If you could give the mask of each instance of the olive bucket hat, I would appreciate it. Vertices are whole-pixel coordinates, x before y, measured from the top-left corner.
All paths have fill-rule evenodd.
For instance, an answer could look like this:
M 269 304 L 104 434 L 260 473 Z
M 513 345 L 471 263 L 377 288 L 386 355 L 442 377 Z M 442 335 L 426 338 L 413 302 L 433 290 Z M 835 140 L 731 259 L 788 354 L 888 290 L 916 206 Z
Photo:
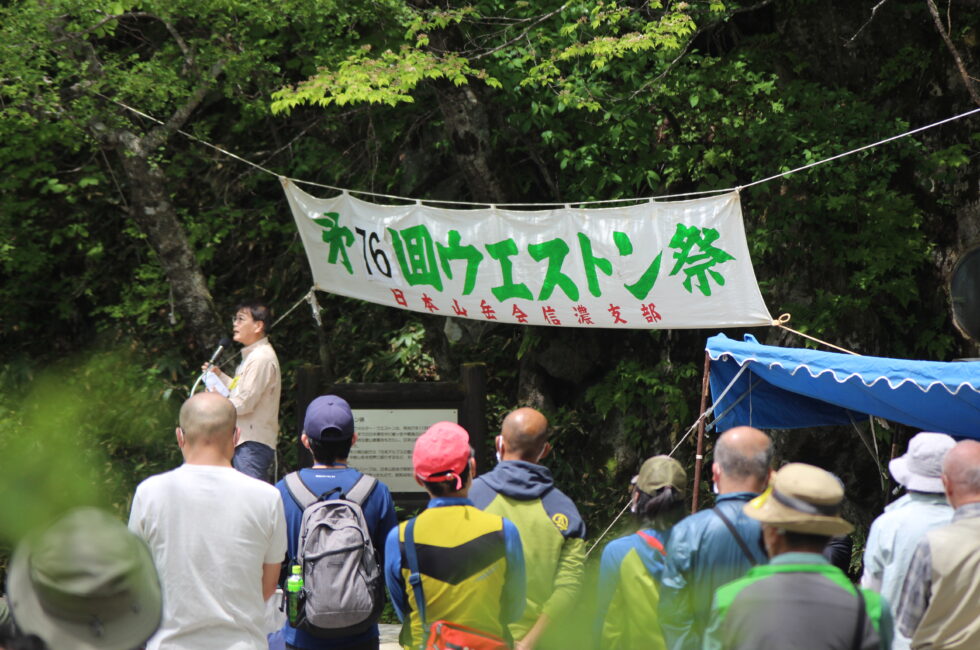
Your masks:
M 147 546 L 121 522 L 103 510 L 83 506 L 70 511 L 41 533 L 27 537 L 16 548 L 8 571 L 7 594 L 13 618 L 22 632 L 37 635 L 51 648 L 72 648 L 80 650 L 129 650 L 141 646 L 158 628 L 163 613 L 160 582 Z
M 686 493 L 687 481 L 686 473 L 682 465 L 674 459 L 665 455 L 659 455 L 647 459 L 643 464 L 638 475 L 633 478 L 632 484 L 643 493 L 652 495 L 662 488 L 670 485 L 682 496 Z

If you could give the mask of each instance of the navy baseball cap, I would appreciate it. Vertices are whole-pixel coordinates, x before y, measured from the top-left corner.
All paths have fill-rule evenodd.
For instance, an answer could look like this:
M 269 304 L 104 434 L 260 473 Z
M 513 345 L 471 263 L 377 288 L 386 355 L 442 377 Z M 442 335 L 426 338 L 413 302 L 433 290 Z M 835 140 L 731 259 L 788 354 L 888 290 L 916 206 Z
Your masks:
M 354 425 L 352 413 L 349 405 L 343 398 L 333 395 L 325 395 L 314 399 L 307 408 L 304 421 L 304 431 L 310 439 L 321 441 L 345 440 L 351 438 L 354 433 Z

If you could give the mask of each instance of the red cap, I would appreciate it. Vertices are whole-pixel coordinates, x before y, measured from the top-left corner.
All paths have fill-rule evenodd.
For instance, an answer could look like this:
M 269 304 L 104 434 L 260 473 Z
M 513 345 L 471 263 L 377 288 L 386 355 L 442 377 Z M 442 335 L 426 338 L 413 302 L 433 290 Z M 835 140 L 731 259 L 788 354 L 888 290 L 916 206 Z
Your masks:
M 456 481 L 456 490 L 462 489 L 461 475 L 466 467 L 471 455 L 468 433 L 458 424 L 444 421 L 432 425 L 416 441 L 413 453 L 413 467 L 419 480 L 430 482 Z

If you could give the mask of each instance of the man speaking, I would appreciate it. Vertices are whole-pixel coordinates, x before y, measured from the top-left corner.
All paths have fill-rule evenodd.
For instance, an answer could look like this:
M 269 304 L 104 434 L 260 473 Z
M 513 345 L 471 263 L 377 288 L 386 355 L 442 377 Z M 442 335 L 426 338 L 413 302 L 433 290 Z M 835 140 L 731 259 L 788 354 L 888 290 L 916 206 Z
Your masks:
M 242 473 L 271 483 L 270 471 L 274 461 L 278 429 L 278 416 L 281 386 L 280 368 L 276 354 L 266 335 L 271 312 L 264 303 L 253 301 L 238 305 L 233 322 L 233 340 L 243 345 L 241 362 L 232 379 L 217 366 L 205 363 L 204 370 L 211 370 L 230 391 L 229 399 L 235 407 L 237 414 L 237 423 L 241 430 L 240 440 L 234 452 L 233 466 Z

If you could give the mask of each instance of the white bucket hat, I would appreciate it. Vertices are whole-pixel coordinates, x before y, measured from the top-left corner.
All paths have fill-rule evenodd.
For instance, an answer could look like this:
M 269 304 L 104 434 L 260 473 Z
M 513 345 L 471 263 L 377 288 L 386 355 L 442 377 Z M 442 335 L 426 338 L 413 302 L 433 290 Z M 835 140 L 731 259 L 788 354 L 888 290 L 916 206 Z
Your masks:
M 889 469 L 893 477 L 910 491 L 933 493 L 944 493 L 944 488 L 941 480 L 943 459 L 948 451 L 956 444 L 954 439 L 948 435 L 940 433 L 922 432 L 917 434 L 909 441 L 908 450 L 904 455 L 891 460 L 889 464 Z

